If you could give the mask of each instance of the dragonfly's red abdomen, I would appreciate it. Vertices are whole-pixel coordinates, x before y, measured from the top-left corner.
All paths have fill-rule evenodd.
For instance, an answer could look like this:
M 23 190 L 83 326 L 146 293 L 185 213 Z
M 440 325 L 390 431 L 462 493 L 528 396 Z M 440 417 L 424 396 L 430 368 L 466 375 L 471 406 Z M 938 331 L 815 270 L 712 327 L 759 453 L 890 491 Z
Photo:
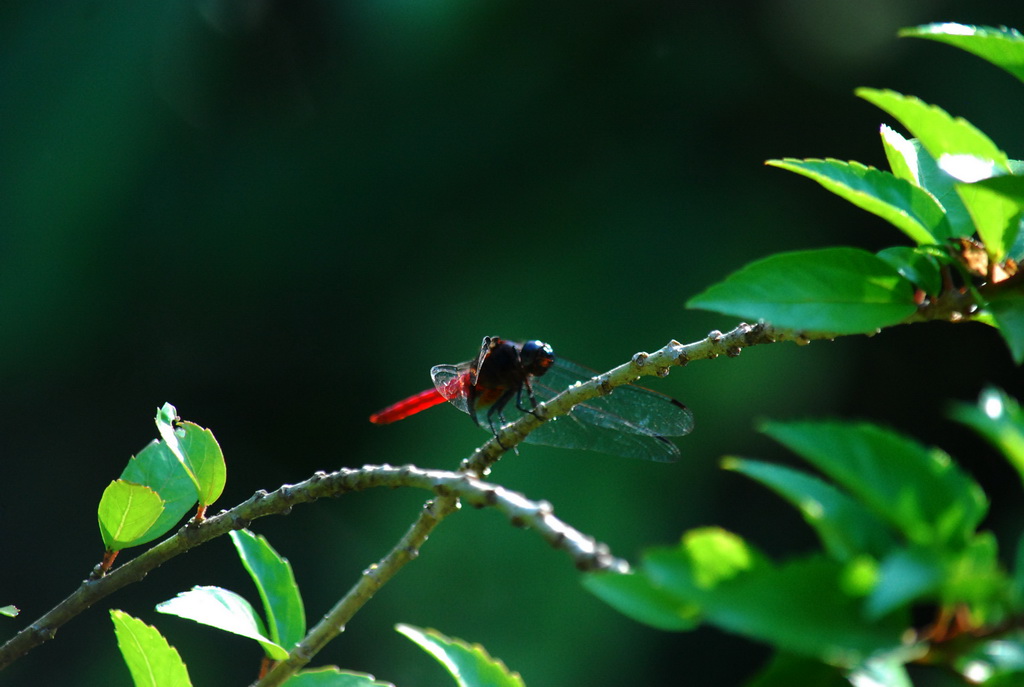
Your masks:
M 448 399 L 435 389 L 431 388 L 396 403 L 370 416 L 370 422 L 377 424 L 388 424 L 402 419 L 436 405 L 446 402 Z

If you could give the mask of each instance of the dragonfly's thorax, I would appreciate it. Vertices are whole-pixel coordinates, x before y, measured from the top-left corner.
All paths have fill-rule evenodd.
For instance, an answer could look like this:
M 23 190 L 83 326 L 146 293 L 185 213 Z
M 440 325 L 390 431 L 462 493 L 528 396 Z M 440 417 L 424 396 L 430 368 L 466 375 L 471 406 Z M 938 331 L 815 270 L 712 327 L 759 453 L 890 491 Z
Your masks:
M 488 341 L 478 360 L 476 372 L 475 387 L 482 389 L 516 389 L 523 385 L 529 375 L 534 373 L 525 368 L 520 354 L 520 348 L 515 344 L 493 336 Z

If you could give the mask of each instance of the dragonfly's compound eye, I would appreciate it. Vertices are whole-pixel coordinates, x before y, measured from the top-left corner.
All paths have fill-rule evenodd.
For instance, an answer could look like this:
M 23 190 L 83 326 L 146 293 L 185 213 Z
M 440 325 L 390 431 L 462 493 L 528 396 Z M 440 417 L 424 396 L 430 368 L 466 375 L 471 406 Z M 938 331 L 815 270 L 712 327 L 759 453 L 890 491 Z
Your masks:
M 535 339 L 524 343 L 521 350 L 520 359 L 524 369 L 529 373 L 535 376 L 542 376 L 555 361 L 555 357 L 552 347 L 548 344 Z

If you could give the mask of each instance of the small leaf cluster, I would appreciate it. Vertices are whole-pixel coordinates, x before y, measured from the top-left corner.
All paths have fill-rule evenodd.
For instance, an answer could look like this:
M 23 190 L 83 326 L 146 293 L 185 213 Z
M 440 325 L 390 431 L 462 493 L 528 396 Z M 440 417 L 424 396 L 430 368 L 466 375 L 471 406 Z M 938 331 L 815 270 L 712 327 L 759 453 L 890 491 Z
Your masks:
M 240 560 L 256 586 L 262 602 L 265 620 L 243 596 L 216 586 L 196 587 L 158 605 L 156 611 L 188 619 L 259 642 L 265 654 L 264 668 L 288 657 L 289 653 L 306 635 L 305 611 L 291 565 L 262 537 L 245 530 L 231 532 L 231 538 Z M 192 687 L 187 668 L 178 653 L 155 628 L 119 610 L 111 610 L 119 648 L 137 687 Z M 501 661 L 491 657 L 483 647 L 448 637 L 436 631 L 400 624 L 396 629 L 442 663 L 459 687 L 524 687 L 518 673 L 510 672 Z M 328 666 L 300 671 L 284 682 L 289 687 L 394 687 L 369 675 Z
M 112 481 L 104 491 L 98 509 L 98 521 L 107 556 L 103 568 L 107 569 L 117 551 L 150 542 L 168 532 L 198 502 L 198 516 L 223 493 L 226 477 L 226 467 L 220 447 L 210 431 L 190 422 L 181 422 L 172 404 L 165 404 L 157 413 L 155 420 L 161 439 L 153 441 L 129 461 L 118 480 Z
M 1024 662 L 1000 659 L 1008 653 L 1024 657 L 1024 559 L 1010 573 L 1000 564 L 995 536 L 978 528 L 989 507 L 983 490 L 945 453 L 871 423 L 809 422 L 765 422 L 762 431 L 809 462 L 824 476 L 750 459 L 726 458 L 725 467 L 768 486 L 796 508 L 821 541 L 821 551 L 778 563 L 738 535 L 713 527 L 686 532 L 678 546 L 651 549 L 633 574 L 597 574 L 586 578 L 585 585 L 609 604 L 637 620 L 666 630 L 685 631 L 706 623 L 774 646 L 779 656 L 751 685 L 788 685 L 798 664 L 816 674 L 831 674 L 838 684 L 860 684 L 870 676 L 882 685 L 910 685 L 906 663 L 940 663 L 978 684 L 1005 684 L 999 680 L 1024 680 Z M 958 406 L 953 415 L 992 441 L 1024 478 L 1024 417 L 1015 401 L 993 388 L 983 394 L 977 406 Z M 928 610 L 926 622 L 916 621 L 914 611 Z
M 777 254 L 752 263 L 689 300 L 688 305 L 746 318 L 767 320 L 778 327 L 816 333 L 837 334 L 871 333 L 881 328 L 921 319 L 978 320 L 999 328 L 1017 362 L 1024 362 L 1024 293 L 1020 291 L 1017 264 L 1024 252 L 1020 223 L 1024 209 L 1024 162 L 1011 158 L 977 127 L 917 98 L 892 91 L 863 88 L 856 93 L 894 118 L 913 136 L 908 139 L 884 124 L 881 129 L 882 142 L 891 172 L 837 159 L 771 159 L 767 164 L 805 176 L 848 201 L 890 223 L 914 244 L 893 246 L 874 254 L 861 249 L 842 247 Z M 1024 36 L 1013 30 L 946 24 L 934 24 L 905 30 L 900 34 L 940 41 L 968 50 L 1024 80 Z

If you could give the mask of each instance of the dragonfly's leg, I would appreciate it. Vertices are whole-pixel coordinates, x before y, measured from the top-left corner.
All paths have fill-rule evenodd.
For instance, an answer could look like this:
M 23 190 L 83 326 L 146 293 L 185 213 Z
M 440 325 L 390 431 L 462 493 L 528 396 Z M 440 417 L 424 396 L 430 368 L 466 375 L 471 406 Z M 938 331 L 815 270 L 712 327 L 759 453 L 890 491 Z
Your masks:
M 503 425 L 506 421 L 503 411 L 515 392 L 511 388 L 502 394 L 493 404 L 488 410 L 487 415 L 489 427 L 495 436 L 499 432 L 495 426 L 495 419 L 499 420 Z
M 522 412 L 537 416 L 535 411 L 537 407 L 538 403 L 529 380 L 527 378 L 517 392 L 516 397 L 516 407 Z M 531 407 L 525 407 L 523 400 L 523 389 L 525 388 Z

